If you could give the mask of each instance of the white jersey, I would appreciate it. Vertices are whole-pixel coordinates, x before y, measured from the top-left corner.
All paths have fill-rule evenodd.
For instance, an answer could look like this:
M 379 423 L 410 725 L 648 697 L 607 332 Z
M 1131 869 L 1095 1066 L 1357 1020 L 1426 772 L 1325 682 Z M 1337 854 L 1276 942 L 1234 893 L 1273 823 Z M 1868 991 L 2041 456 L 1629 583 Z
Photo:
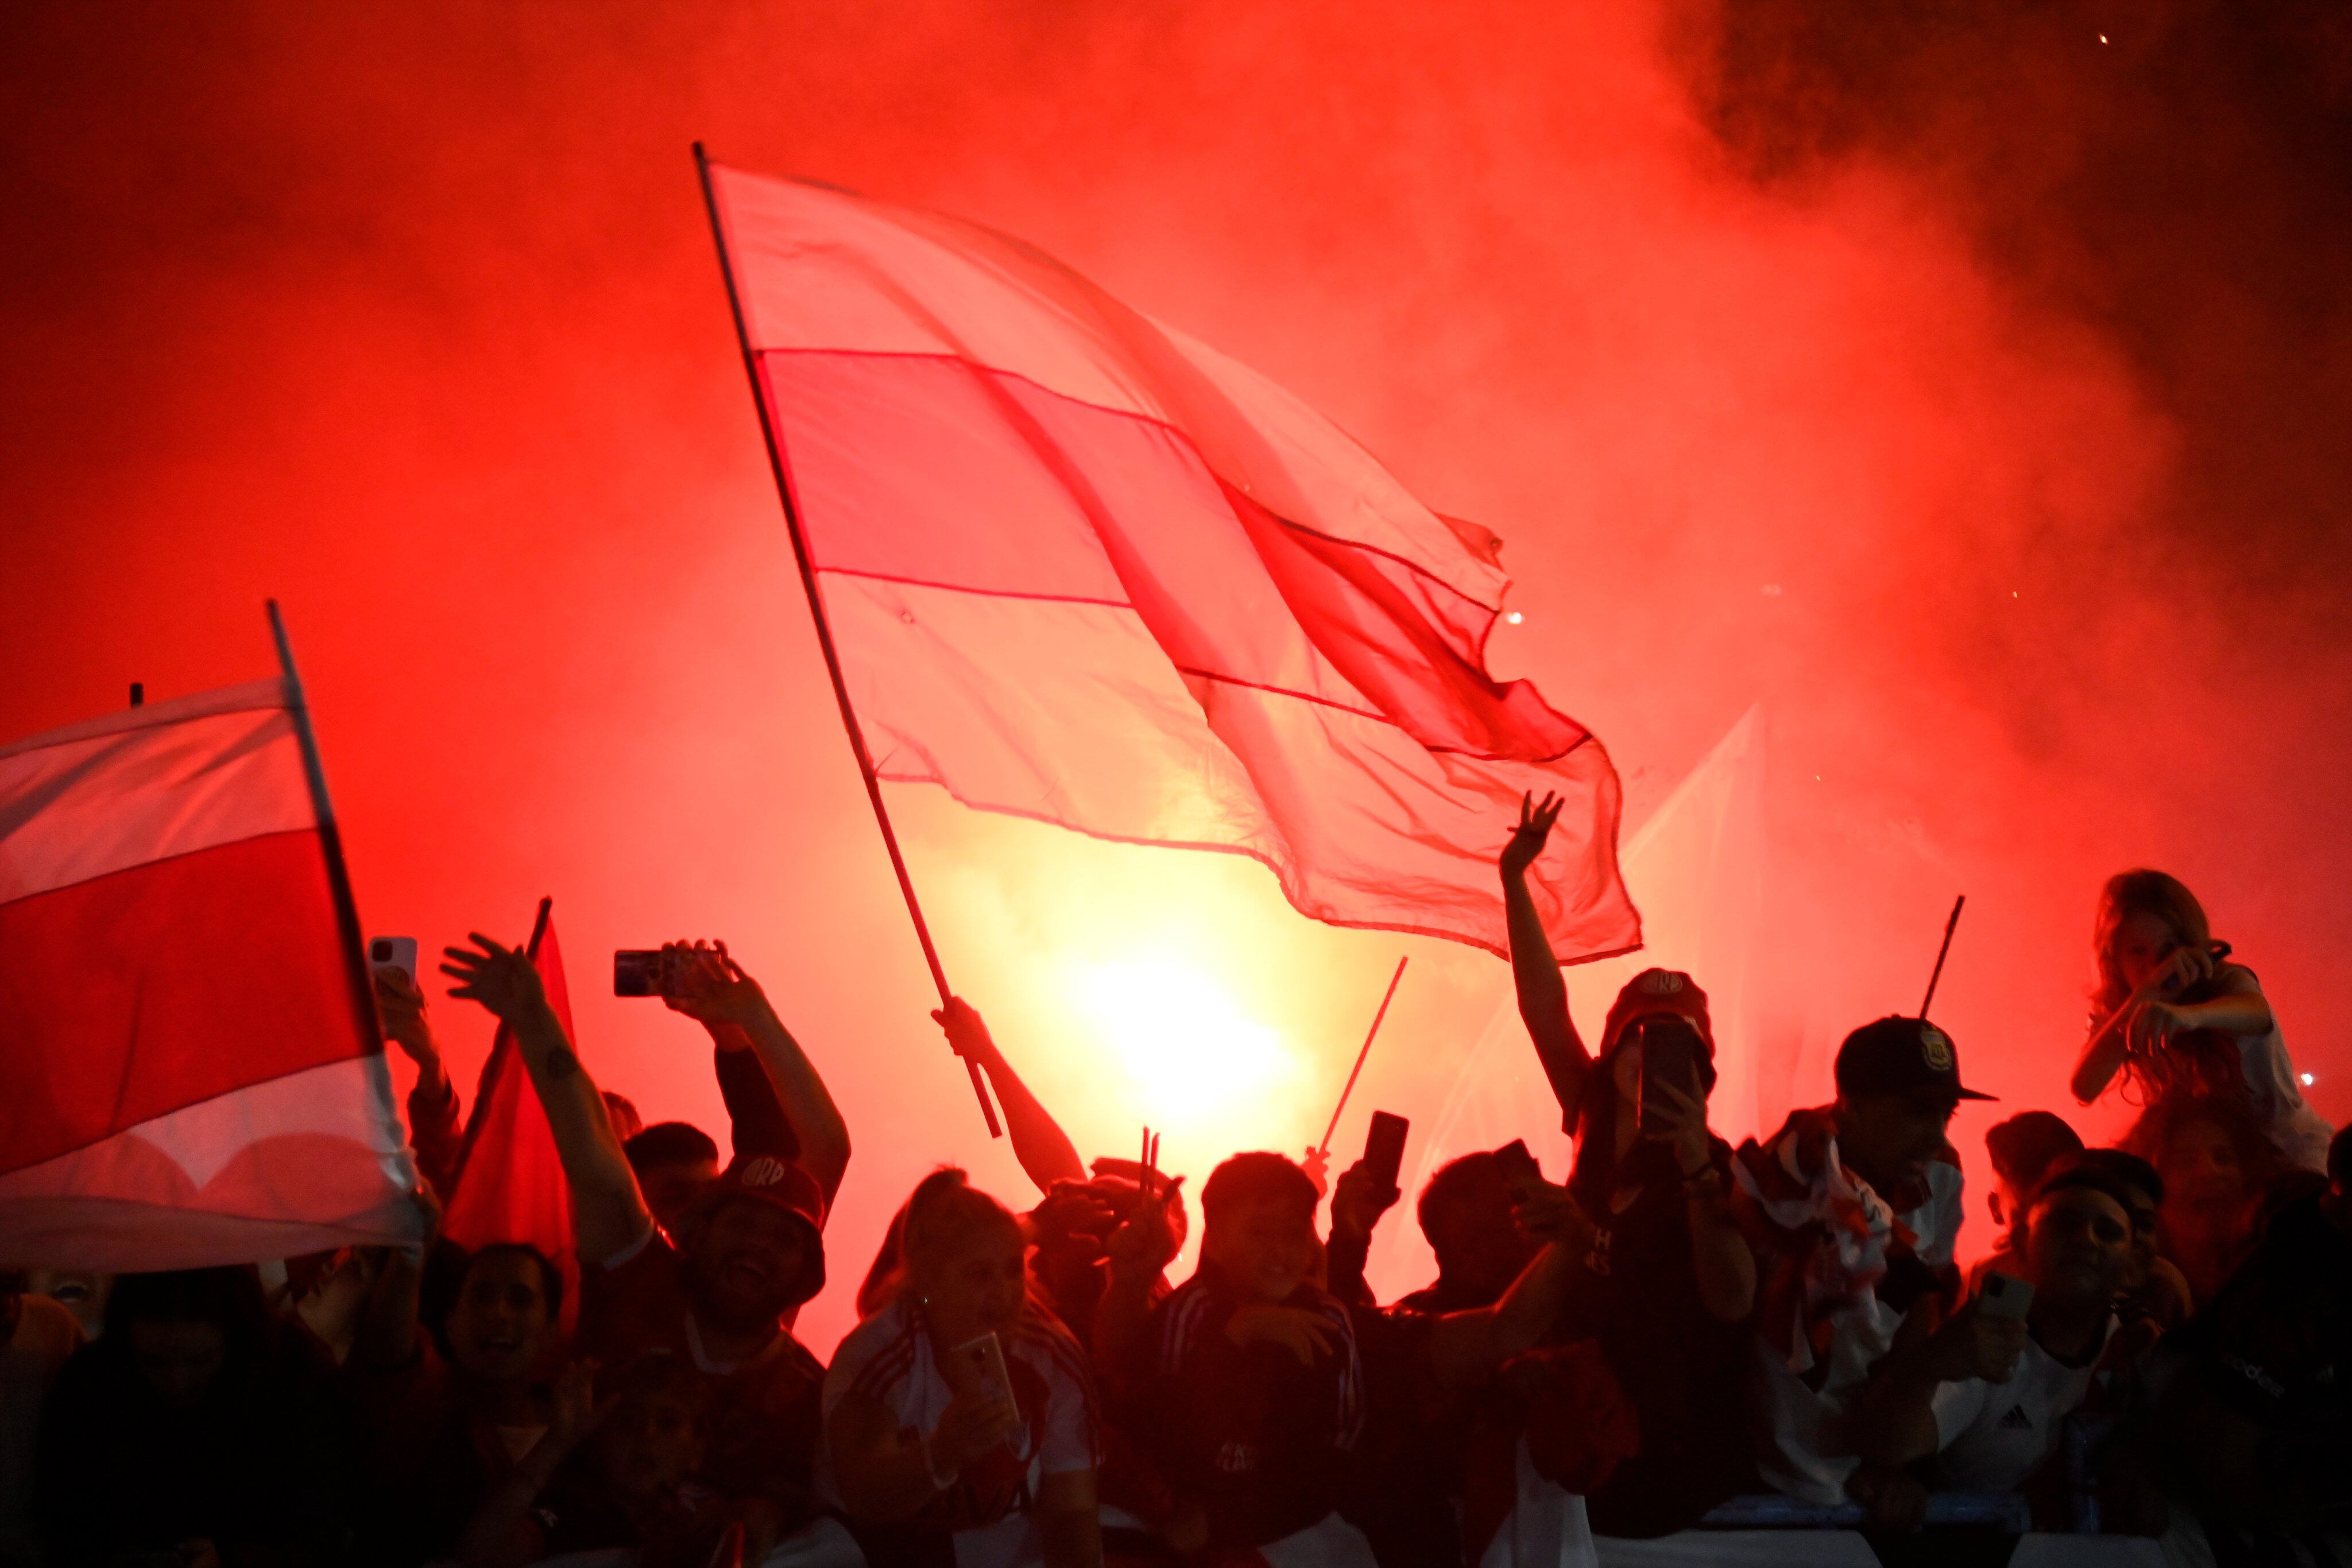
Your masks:
M 2265 1034 L 2231 1037 L 2237 1047 L 2242 1077 L 2268 1141 L 2284 1163 L 2292 1168 L 2325 1173 L 2328 1145 L 2335 1129 L 2306 1103 L 2273 1012 L 2273 1028 Z
M 951 1531 L 958 1568 L 1033 1568 L 1043 1562 L 1042 1544 L 1030 1512 L 1045 1477 L 1095 1469 L 1100 1458 L 1098 1406 L 1087 1360 L 1076 1340 L 1058 1321 L 1033 1305 L 1024 1305 L 1019 1324 L 1003 1345 L 1022 1426 L 1009 1448 L 973 1465 L 917 1517 Z M 823 1404 L 827 1425 L 841 1399 L 851 1395 L 877 1401 L 895 1414 L 903 1427 L 929 1436 L 953 1396 L 937 1364 L 930 1339 L 909 1293 L 898 1300 L 851 1332 L 838 1347 L 824 1385 Z M 841 1507 L 829 1451 L 820 1456 L 819 1489 L 824 1501 Z
M 2009 1380 L 1996 1384 L 1978 1378 L 1939 1385 L 1932 1400 L 1938 1448 L 1937 1464 L 1944 1486 L 1960 1490 L 2003 1491 L 2013 1490 L 2047 1458 L 2056 1444 L 2063 1419 L 2081 1406 L 2091 1387 L 2098 1356 L 2095 1352 L 2080 1365 L 2067 1365 L 2031 1338 Z M 2117 1326 L 2112 1318 L 2100 1346 Z

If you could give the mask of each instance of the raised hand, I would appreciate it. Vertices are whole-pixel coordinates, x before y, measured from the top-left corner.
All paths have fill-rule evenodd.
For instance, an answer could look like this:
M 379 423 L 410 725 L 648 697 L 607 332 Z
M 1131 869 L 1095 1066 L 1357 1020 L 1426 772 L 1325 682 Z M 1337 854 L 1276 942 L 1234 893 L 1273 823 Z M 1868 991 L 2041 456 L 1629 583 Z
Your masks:
M 1567 1187 L 1538 1180 L 1518 1188 L 1513 1208 L 1514 1224 L 1528 1239 L 1540 1242 L 1585 1242 L 1592 1235 L 1593 1226 Z
M 1244 1348 L 1259 1343 L 1274 1344 L 1290 1352 L 1303 1366 L 1312 1367 L 1318 1359 L 1331 1354 L 1338 1333 L 1332 1323 L 1317 1312 L 1278 1305 L 1250 1304 L 1237 1308 L 1226 1323 L 1225 1335 L 1234 1345 Z
M 1392 1184 L 1378 1183 L 1360 1158 L 1339 1176 L 1331 1201 L 1331 1230 L 1333 1237 L 1369 1238 L 1382 1215 L 1401 1199 L 1401 1191 Z
M 451 997 L 478 1002 L 503 1022 L 515 1025 L 547 1005 L 542 983 L 527 954 L 520 947 L 509 948 L 478 932 L 468 934 L 474 947 L 446 946 L 439 972 L 459 982 L 449 989 Z
M 1128 1218 L 1112 1231 L 1105 1248 L 1113 1276 L 1132 1280 L 1157 1277 L 1173 1260 L 1179 1249 L 1170 1212 L 1184 1177 L 1180 1176 L 1169 1181 L 1155 1202 L 1150 1196 L 1134 1206 Z
M 1644 1083 L 1643 1117 L 1658 1122 L 1657 1129 L 1643 1134 L 1649 1141 L 1669 1145 L 1680 1174 L 1686 1178 L 1696 1176 L 1714 1158 L 1706 1120 L 1706 1101 L 1678 1085 L 1651 1079 Z
M 438 1065 L 440 1056 L 425 1017 L 426 998 L 405 970 L 390 965 L 373 967 L 373 992 L 383 1032 L 421 1068 Z
M 943 1008 L 932 1010 L 930 1016 L 941 1026 L 950 1046 L 957 1055 L 985 1067 L 1001 1059 L 986 1024 L 977 1010 L 961 998 L 950 998 Z
M 1539 803 L 1530 791 L 1523 799 L 1518 826 L 1503 850 L 1497 862 L 1504 876 L 1514 879 L 1522 877 L 1543 850 L 1550 831 L 1566 801 L 1562 796 L 1549 791 Z
M 709 1025 L 745 1027 L 770 1009 L 762 989 L 729 954 L 724 943 L 673 941 L 662 946 L 668 987 L 663 999 L 666 1007 Z

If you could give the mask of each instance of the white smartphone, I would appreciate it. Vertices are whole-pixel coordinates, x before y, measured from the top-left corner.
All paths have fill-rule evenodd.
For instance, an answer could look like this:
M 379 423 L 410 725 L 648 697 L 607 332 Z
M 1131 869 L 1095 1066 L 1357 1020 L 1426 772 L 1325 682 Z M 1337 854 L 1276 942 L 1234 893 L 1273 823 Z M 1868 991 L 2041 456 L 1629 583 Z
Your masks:
M 371 967 L 392 967 L 403 970 L 413 987 L 418 984 L 417 964 L 418 944 L 416 938 L 403 936 L 377 936 L 368 942 L 368 957 Z
M 1978 1295 L 1979 1312 L 1989 1317 L 2021 1320 L 2027 1316 L 2034 1295 L 2034 1287 L 2029 1282 L 1998 1271 L 1989 1271 L 1984 1277 Z
M 1019 1414 L 1004 1354 L 998 1335 L 992 1332 L 955 1347 L 950 1353 L 976 1382 L 991 1386 Z

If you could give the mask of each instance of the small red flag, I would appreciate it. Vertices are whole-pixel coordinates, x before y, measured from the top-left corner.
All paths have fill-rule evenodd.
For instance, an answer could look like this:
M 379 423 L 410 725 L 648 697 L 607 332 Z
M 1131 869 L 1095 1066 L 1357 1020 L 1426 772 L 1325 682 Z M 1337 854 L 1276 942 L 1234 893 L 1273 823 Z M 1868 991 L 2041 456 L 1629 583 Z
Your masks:
M 565 1280 L 564 1315 L 567 1325 L 575 1312 L 579 1277 L 568 1186 L 550 1124 L 509 1029 L 501 1023 L 481 1075 L 475 1105 L 466 1130 L 455 1191 L 447 1197 L 441 1233 L 468 1249 L 497 1242 L 529 1242 L 556 1262 Z M 551 900 L 543 899 L 528 950 L 567 1040 L 575 1040 L 560 950 L 551 921 Z

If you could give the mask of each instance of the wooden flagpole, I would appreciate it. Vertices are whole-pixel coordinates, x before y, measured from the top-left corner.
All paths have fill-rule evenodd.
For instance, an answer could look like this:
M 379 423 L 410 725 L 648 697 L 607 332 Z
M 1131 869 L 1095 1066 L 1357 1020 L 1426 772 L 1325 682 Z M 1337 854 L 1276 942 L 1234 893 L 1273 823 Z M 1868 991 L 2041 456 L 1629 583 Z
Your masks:
M 886 848 L 917 936 L 943 1007 L 952 996 L 887 812 L 877 775 L 848 692 L 797 508 L 789 471 L 768 402 L 755 350 L 750 340 L 705 151 L 698 141 L 692 145 L 696 165 L 737 338 L 795 559 L 837 705 Z M 1003 1134 L 978 1064 L 967 1058 L 965 1063 L 992 1138 Z

